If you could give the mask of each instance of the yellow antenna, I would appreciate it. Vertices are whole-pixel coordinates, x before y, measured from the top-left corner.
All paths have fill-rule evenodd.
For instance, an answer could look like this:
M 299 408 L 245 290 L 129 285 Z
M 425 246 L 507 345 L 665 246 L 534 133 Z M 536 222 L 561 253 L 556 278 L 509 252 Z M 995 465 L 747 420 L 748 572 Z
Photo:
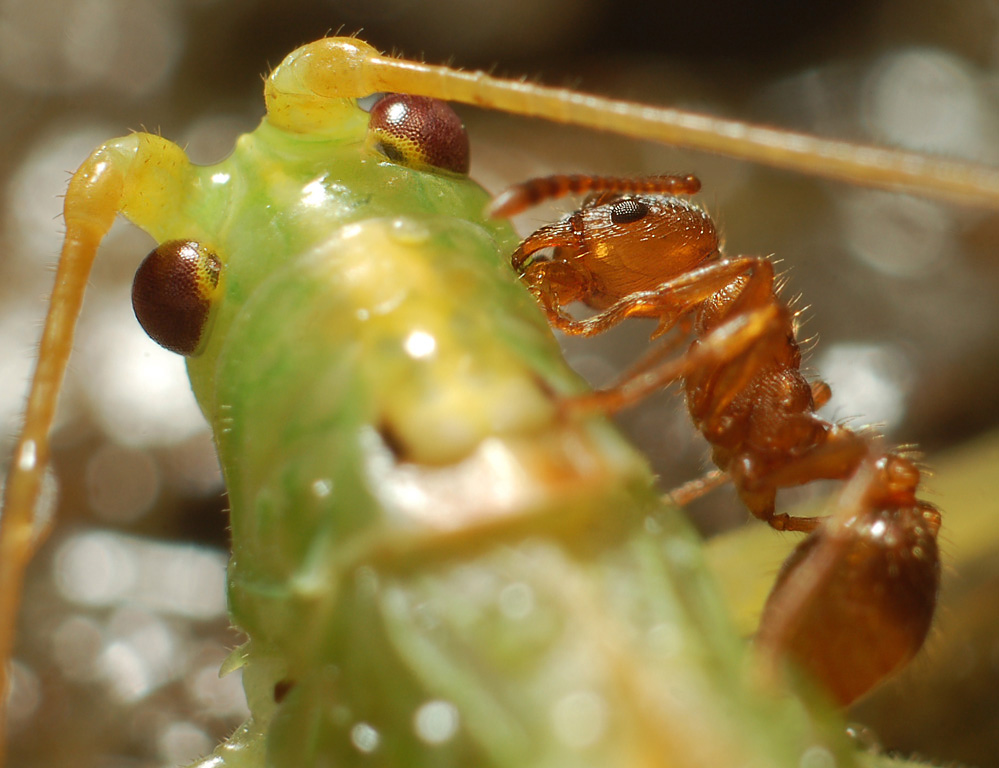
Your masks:
M 383 91 L 415 94 L 605 131 L 629 137 L 718 154 L 854 184 L 906 192 L 943 201 L 993 208 L 999 207 L 999 169 L 898 150 L 861 145 L 670 108 L 648 106 L 519 81 L 496 78 L 483 72 L 466 72 L 384 56 L 357 38 L 325 38 L 293 51 L 269 76 L 265 91 L 270 119 L 294 131 L 294 125 L 281 123 L 281 115 L 292 110 L 294 104 L 346 97 L 356 98 Z

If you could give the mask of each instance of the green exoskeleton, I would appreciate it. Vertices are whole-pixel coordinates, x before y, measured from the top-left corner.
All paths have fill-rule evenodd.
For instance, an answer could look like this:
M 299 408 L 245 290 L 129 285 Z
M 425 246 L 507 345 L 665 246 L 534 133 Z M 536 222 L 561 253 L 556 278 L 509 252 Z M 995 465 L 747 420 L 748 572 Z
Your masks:
M 388 60 L 355 39 L 327 39 L 296 51 L 268 78 L 265 121 L 216 167 L 194 167 L 176 144 L 142 132 L 101 145 L 74 176 L 66 200 L 66 241 L 26 421 L 7 486 L 0 553 L 0 660 L 9 658 L 22 570 L 37 541 L 31 514 L 48 454 L 47 438 L 90 263 L 115 216 L 121 212 L 161 243 L 140 270 L 136 288 L 139 318 L 161 343 L 187 355 L 192 386 L 213 428 L 231 499 L 233 551 L 229 572 L 230 613 L 250 639 L 226 666 L 242 668 L 252 718 L 203 765 L 610 766 L 846 765 L 874 759 L 855 753 L 836 719 L 790 695 L 774 677 L 759 674 L 704 573 L 698 542 L 678 512 L 660 502 L 644 460 L 600 417 L 568 415 L 559 402 L 583 387 L 564 365 L 543 316 L 508 264 L 518 241 L 508 226 L 485 218 L 486 193 L 467 178 L 467 139 L 437 102 L 390 98 L 368 114 L 353 99 L 379 90 L 424 93 L 673 141 L 877 185 L 917 184 L 943 197 L 996 204 L 999 181 L 963 166 L 890 153 L 853 154 L 837 143 L 790 141 L 776 133 L 663 110 L 624 109 L 584 97 Z

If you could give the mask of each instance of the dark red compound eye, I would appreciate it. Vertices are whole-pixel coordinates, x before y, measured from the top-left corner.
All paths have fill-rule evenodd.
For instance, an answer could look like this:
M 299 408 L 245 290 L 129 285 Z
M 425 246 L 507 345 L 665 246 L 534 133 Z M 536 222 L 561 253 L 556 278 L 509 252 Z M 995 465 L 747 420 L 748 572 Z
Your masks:
M 139 267 L 134 278 L 132 292 L 133 309 L 140 324 L 149 336 L 166 349 L 189 357 L 199 350 L 209 318 L 212 304 L 218 293 L 221 273 L 221 263 L 217 256 L 202 244 L 192 241 L 173 240 L 161 244 L 148 255 Z
M 469 168 L 469 140 L 461 120 L 446 102 L 427 97 L 398 94 L 387 94 L 372 107 L 368 132 L 369 140 L 377 150 L 393 161 L 417 169 L 436 169 L 467 175 Z

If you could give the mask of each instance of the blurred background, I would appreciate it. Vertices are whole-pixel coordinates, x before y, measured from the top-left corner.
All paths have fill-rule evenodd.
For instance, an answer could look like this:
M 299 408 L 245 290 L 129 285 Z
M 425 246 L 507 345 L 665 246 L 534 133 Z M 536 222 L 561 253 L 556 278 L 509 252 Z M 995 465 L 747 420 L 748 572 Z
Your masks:
M 330 32 L 356 33 L 383 50 L 646 102 L 671 105 L 837 137 L 933 152 L 993 165 L 999 162 L 999 3 L 987 0 L 818 0 L 808 5 L 790 0 L 675 2 L 671 0 L 490 0 L 0 0 L 0 196 L 0 435 L 8 455 L 16 432 L 61 234 L 60 199 L 71 172 L 100 141 L 138 129 L 156 131 L 186 147 L 196 162 L 216 161 L 262 117 L 261 77 L 295 47 Z M 940 472 L 931 482 L 948 514 L 943 546 L 948 557 L 946 602 L 928 650 L 904 679 L 851 713 L 885 749 L 982 766 L 999 766 L 999 609 L 996 605 L 998 528 L 980 516 L 997 499 L 999 443 L 989 435 L 999 417 L 999 215 L 827 182 L 712 157 L 462 108 L 472 138 L 473 176 L 493 192 L 528 176 L 557 172 L 641 173 L 696 172 L 705 184 L 700 199 L 720 224 L 728 253 L 774 254 L 790 277 L 786 296 L 802 295 L 809 366 L 834 386 L 829 417 L 878 424 L 894 443 L 917 442 Z M 223 591 L 227 506 L 210 439 L 189 393 L 181 360 L 148 342 L 130 314 L 131 273 L 152 245 L 146 236 L 120 224 L 106 242 L 95 270 L 59 415 L 55 444 L 58 527 L 30 571 L 11 705 L 14 766 L 168 767 L 204 754 L 245 716 L 237 674 L 218 680 L 217 666 L 239 639 L 226 625 Z M 619 418 L 670 488 L 706 470 L 706 450 L 675 395 L 667 392 Z M 608 384 L 647 347 L 649 327 L 637 323 L 599 339 L 567 341 L 569 359 L 596 385 Z M 697 525 L 711 535 L 746 521 L 744 511 L 724 488 L 690 508 Z M 520 217 L 522 234 L 573 208 L 564 202 Z M 786 494 L 792 504 L 817 491 Z

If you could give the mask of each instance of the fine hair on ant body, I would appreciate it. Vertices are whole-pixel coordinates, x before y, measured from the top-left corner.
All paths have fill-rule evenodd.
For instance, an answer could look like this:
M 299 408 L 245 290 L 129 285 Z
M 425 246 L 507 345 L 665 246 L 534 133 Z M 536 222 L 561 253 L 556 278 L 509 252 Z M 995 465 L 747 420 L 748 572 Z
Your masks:
M 682 380 L 691 419 L 711 446 L 713 463 L 728 477 L 752 514 L 778 530 L 809 532 L 785 563 L 765 606 L 755 644 L 772 663 L 789 657 L 845 707 L 909 661 L 923 645 L 932 620 L 941 575 L 937 538 L 941 515 L 933 505 L 916 497 L 921 472 L 910 456 L 883 448 L 875 435 L 823 419 L 815 411 L 831 397 L 825 382 L 808 382 L 802 374 L 794 311 L 778 295 L 773 265 L 766 257 L 724 256 L 715 224 L 704 210 L 685 197 L 701 189 L 695 176 L 662 176 L 638 179 L 576 175 L 533 179 L 508 189 L 491 204 L 490 215 L 507 218 L 543 201 L 568 195 L 590 193 L 579 210 L 527 237 L 512 256 L 512 264 L 555 327 L 571 335 L 597 335 L 631 316 L 657 320 L 653 339 L 671 331 L 694 339 L 685 353 L 660 364 L 657 356 L 610 388 L 570 399 L 565 405 L 574 412 L 614 412 L 675 381 Z M 821 479 L 848 480 L 831 515 L 824 518 L 796 517 L 775 510 L 777 490 Z M 577 301 L 599 311 L 580 321 L 567 314 L 564 307 Z

